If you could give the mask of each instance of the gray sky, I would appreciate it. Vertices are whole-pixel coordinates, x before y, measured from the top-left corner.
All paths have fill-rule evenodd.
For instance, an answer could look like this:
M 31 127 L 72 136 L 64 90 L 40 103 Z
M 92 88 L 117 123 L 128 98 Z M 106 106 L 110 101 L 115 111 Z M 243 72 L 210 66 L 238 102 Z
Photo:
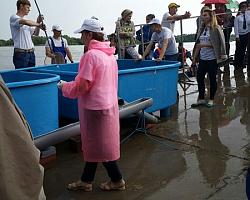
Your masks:
M 164 13 L 168 11 L 168 7 L 169 3 L 174 2 L 181 6 L 178 10 L 177 14 L 184 14 L 186 10 L 191 12 L 192 16 L 198 16 L 201 8 L 203 5 L 201 4 L 202 0 L 175 0 L 175 1 L 159 0 L 87 0 L 37 0 L 37 2 L 41 12 L 45 18 L 44 22 L 47 27 L 47 32 L 49 36 L 52 35 L 51 28 L 53 24 L 59 24 L 64 28 L 62 33 L 74 37 L 79 37 L 81 36 L 73 33 L 76 29 L 80 28 L 84 20 L 92 16 L 96 16 L 104 27 L 107 34 L 114 32 L 115 26 L 115 22 L 125 8 L 133 11 L 132 21 L 136 24 L 144 24 L 146 15 L 149 14 L 155 14 L 156 18 L 161 20 Z M 3 0 L 3 1 L 0 7 L 0 14 L 1 18 L 0 23 L 0 39 L 10 39 L 11 35 L 9 25 L 9 19 L 11 15 L 16 13 L 16 0 Z M 183 33 L 186 34 L 195 33 L 196 27 L 195 19 L 183 20 Z M 38 15 L 38 12 L 34 0 L 30 0 L 31 4 L 31 10 L 28 16 L 26 16 L 27 19 L 35 21 Z M 179 21 L 176 25 L 174 35 L 180 35 L 180 25 Z M 39 35 L 44 36 L 45 35 L 43 31 Z

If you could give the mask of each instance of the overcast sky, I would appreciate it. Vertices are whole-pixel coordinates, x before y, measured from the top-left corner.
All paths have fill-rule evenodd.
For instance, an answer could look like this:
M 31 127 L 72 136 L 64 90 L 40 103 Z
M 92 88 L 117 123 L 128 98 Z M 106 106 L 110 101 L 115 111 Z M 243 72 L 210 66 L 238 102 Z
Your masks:
M 73 33 L 76 29 L 80 28 L 84 20 L 92 16 L 96 16 L 104 27 L 107 34 L 114 32 L 115 26 L 115 22 L 125 8 L 133 11 L 132 21 L 136 24 L 144 24 L 146 15 L 149 14 L 155 14 L 156 18 L 161 20 L 164 13 L 168 11 L 168 5 L 173 1 L 161 0 L 37 0 L 37 2 L 41 12 L 45 18 L 44 22 L 48 28 L 47 32 L 49 36 L 52 35 L 51 28 L 53 24 L 60 24 L 63 28 L 62 34 L 66 34 L 73 37 L 81 37 Z M 0 14 L 1 18 L 0 23 L 0 39 L 10 39 L 11 35 L 9 25 L 9 19 L 11 15 L 16 13 L 16 0 L 3 0 L 3 1 L 0 7 Z M 175 0 L 174 2 L 181 6 L 178 10 L 178 14 L 184 14 L 186 10 L 191 12 L 192 16 L 198 16 L 202 5 L 200 0 Z M 195 33 L 196 29 L 195 19 L 183 20 L 183 33 L 186 34 Z M 34 0 L 30 0 L 31 4 L 31 10 L 28 16 L 26 16 L 27 19 L 35 21 L 38 15 L 38 12 Z M 175 35 L 180 35 L 180 24 L 178 21 L 175 28 Z M 46 35 L 41 31 L 41 36 Z

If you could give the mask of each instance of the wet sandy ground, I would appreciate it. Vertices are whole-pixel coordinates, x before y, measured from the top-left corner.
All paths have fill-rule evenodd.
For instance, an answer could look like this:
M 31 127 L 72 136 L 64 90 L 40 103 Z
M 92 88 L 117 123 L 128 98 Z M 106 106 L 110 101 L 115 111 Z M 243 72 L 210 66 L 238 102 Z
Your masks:
M 99 189 L 99 183 L 109 179 L 103 166 L 99 164 L 92 192 L 72 191 L 67 190 L 67 184 L 79 179 L 83 169 L 84 163 L 81 153 L 76 153 L 70 150 L 68 142 L 57 145 L 57 157 L 56 161 L 46 165 L 45 170 L 44 188 L 48 200 L 130 200 L 201 200 L 205 199 L 214 200 L 247 200 L 245 193 L 245 183 L 246 171 L 250 163 L 250 151 L 249 147 L 250 133 L 250 87 L 246 69 L 234 71 L 233 66 L 220 68 L 226 73 L 218 73 L 218 88 L 214 108 L 208 108 L 204 106 L 197 109 L 191 109 L 190 105 L 195 102 L 198 94 L 196 82 L 189 84 L 179 83 L 178 88 L 180 96 L 175 105 L 171 107 L 170 117 L 160 118 L 160 122 L 155 126 L 147 130 L 148 135 L 156 139 L 178 148 L 178 150 L 174 150 L 147 137 L 144 133 L 138 132 L 133 135 L 121 145 L 121 157 L 118 164 L 126 182 L 126 190 L 106 192 Z M 122 133 L 121 140 L 135 128 L 135 121 L 129 120 L 121 123 Z

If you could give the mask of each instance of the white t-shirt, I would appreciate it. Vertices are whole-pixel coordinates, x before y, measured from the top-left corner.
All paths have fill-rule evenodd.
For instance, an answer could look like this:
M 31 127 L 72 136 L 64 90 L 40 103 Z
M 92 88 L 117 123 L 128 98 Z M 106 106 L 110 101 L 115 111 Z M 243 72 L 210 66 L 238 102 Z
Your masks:
M 32 41 L 31 36 L 33 35 L 35 28 L 36 27 L 31 27 L 26 25 L 20 24 L 19 25 L 19 21 L 22 19 L 21 17 L 15 14 L 10 17 L 10 26 L 12 37 L 14 44 L 14 48 L 25 49 L 25 50 L 34 48 L 34 45 Z M 26 18 L 24 17 L 22 18 L 24 19 Z
M 200 51 L 200 59 L 203 60 L 211 60 L 216 59 L 214 49 L 210 47 L 202 47 Z M 203 32 L 200 36 L 200 38 L 199 36 L 200 43 L 206 43 L 211 44 L 210 35 L 210 27 L 206 27 Z
M 168 17 L 171 16 L 168 12 L 164 14 L 162 20 L 161 24 L 163 27 L 167 27 L 168 28 L 173 32 L 174 32 L 175 22 L 175 20 L 167 20 Z
M 175 38 L 171 30 L 165 27 L 162 27 L 162 31 L 159 34 L 155 32 L 152 35 L 151 41 L 153 41 L 159 44 L 159 48 L 162 49 L 162 47 L 164 39 L 168 39 L 168 43 L 167 48 L 165 54 L 166 55 L 173 55 L 178 53 L 178 49 Z
M 55 38 L 53 36 L 52 39 L 55 45 L 55 47 L 62 47 L 62 43 L 61 38 L 60 36 L 60 40 L 53 39 Z M 66 39 L 64 38 L 62 38 L 62 39 L 64 43 L 64 48 L 68 47 L 68 44 Z M 45 44 L 45 47 L 49 47 L 48 43 L 48 39 Z M 52 47 L 51 40 L 49 37 L 49 42 L 52 49 Z

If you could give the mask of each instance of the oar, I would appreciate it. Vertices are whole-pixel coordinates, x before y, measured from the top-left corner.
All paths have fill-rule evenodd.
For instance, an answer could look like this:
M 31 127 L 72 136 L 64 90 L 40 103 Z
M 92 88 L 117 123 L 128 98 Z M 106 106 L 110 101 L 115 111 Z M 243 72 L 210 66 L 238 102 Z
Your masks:
M 44 26 L 43 20 L 41 14 L 41 13 L 36 0 L 34 0 L 35 3 L 38 11 L 39 13 L 40 19 L 41 17 L 42 26 Z M 49 42 L 49 38 L 48 37 L 47 32 L 48 31 L 44 30 L 46 38 L 48 42 L 49 47 L 51 51 L 52 54 L 53 52 L 52 48 Z
M 53 50 L 50 44 L 49 39 L 47 33 L 47 32 L 48 31 L 44 30 L 46 37 L 46 38 L 48 42 L 48 43 L 51 53 L 55 55 L 55 58 L 54 59 L 56 64 L 62 64 L 61 60 L 63 59 L 64 61 L 63 63 L 65 63 L 65 60 L 63 55 L 61 53 L 55 54 L 55 52 L 53 52 Z M 35 3 L 38 11 L 39 13 L 40 19 L 41 17 L 42 26 L 44 26 L 43 20 L 41 14 L 39 7 L 36 0 L 34 0 Z M 46 55 L 45 59 L 46 61 L 47 56 Z M 45 63 L 45 61 L 43 62 Z

